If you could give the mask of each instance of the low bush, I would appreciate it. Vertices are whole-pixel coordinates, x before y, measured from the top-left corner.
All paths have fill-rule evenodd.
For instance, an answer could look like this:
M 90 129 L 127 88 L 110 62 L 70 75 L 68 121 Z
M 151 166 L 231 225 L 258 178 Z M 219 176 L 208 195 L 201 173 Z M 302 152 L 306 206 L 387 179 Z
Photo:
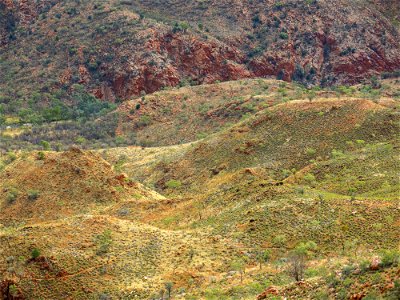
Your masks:
M 40 255 L 41 254 L 39 249 L 35 248 L 31 251 L 31 258 L 34 259 L 38 258 Z
M 181 181 L 177 180 L 170 180 L 166 183 L 166 187 L 172 189 L 178 188 L 181 187 L 182 184 Z
M 29 190 L 28 193 L 28 199 L 32 201 L 33 201 L 39 198 L 40 193 L 38 192 L 40 191 L 34 190 Z
M 16 189 L 13 188 L 9 190 L 7 194 L 6 199 L 8 204 L 11 204 L 15 202 L 17 198 L 19 193 Z
M 399 265 L 400 263 L 400 252 L 396 250 L 384 250 L 381 255 L 381 261 L 380 265 L 383 267 L 389 267 L 393 266 L 395 267 Z

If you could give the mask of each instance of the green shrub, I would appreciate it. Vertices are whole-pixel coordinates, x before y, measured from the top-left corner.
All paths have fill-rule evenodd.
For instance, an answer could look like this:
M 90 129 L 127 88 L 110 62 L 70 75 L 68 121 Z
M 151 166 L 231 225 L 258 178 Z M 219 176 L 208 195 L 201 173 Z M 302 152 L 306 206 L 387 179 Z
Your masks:
M 308 278 L 310 278 L 318 276 L 319 273 L 317 269 L 313 268 L 309 268 L 305 270 L 305 276 Z
M 175 23 L 175 24 L 173 28 L 173 32 L 176 33 L 182 31 L 180 32 L 185 32 L 189 29 L 190 25 L 186 22 L 183 22 L 179 23 Z
M 14 297 L 16 297 L 18 294 L 18 287 L 17 289 L 16 285 L 13 284 L 9 286 L 9 294 Z
M 40 191 L 34 190 L 29 190 L 28 193 L 28 199 L 32 201 L 33 201 L 39 198 L 40 193 L 38 192 Z
M 316 296 L 316 299 L 321 300 L 328 300 L 330 299 L 329 294 L 329 292 L 325 291 L 320 291 L 318 292 L 317 292 L 315 296 Z
M 365 143 L 365 141 L 363 140 L 356 140 L 356 143 L 359 145 L 364 145 Z
M 37 159 L 40 160 L 44 160 L 45 159 L 45 155 L 44 152 L 40 151 L 37 153 Z
M 11 204 L 15 202 L 17 198 L 19 193 L 16 189 L 13 188 L 9 190 L 7 194 L 6 199 L 9 205 L 10 204 Z
M 363 273 L 367 272 L 370 268 L 370 262 L 367 260 L 363 260 L 359 265 L 360 271 Z
M 337 292 L 336 299 L 343 300 L 349 299 L 348 298 L 347 294 L 348 294 L 347 290 L 344 288 L 342 288 Z
M 256 252 L 256 258 L 259 264 L 259 268 L 261 269 L 262 268 L 262 264 L 268 262 L 271 256 L 271 251 L 267 249 L 267 250 L 262 249 L 258 249 Z
M 224 293 L 222 289 L 218 288 L 208 288 L 204 291 L 205 297 L 205 299 L 210 300 L 224 299 Z
M 333 158 L 341 158 L 345 156 L 343 152 L 339 150 L 333 149 L 331 153 Z
M 138 125 L 139 127 L 143 127 L 148 126 L 151 122 L 151 117 L 147 115 L 143 115 L 139 118 Z
M 318 249 L 317 244 L 313 241 L 308 241 L 304 243 L 304 242 L 298 244 L 294 250 L 296 253 L 309 257 L 311 257 L 313 253 Z
M 239 257 L 237 258 L 231 262 L 231 266 L 232 270 L 236 271 L 240 273 L 240 277 L 241 283 L 243 280 L 243 275 L 245 271 L 246 263 L 245 259 L 241 257 Z
M 306 149 L 306 153 L 308 156 L 312 156 L 316 154 L 316 150 L 312 148 L 308 148 Z
M 171 297 L 172 289 L 174 284 L 172 282 L 168 282 L 166 283 L 165 284 L 165 288 L 168 294 L 168 298 L 166 299 L 170 299 Z
M 273 245 L 277 247 L 281 247 L 285 246 L 285 245 L 287 241 L 287 239 L 285 235 L 278 235 L 276 236 L 272 239 L 272 241 Z
M 342 277 L 345 278 L 348 276 L 349 276 L 354 272 L 355 268 L 353 265 L 347 265 L 342 268 Z
M 31 258 L 34 259 L 38 258 L 40 255 L 41 254 L 39 249 L 35 248 L 31 251 Z
M 285 32 L 281 32 L 279 36 L 281 39 L 287 40 L 288 38 L 288 34 Z
M 5 161 L 8 164 L 16 160 L 17 158 L 16 154 L 13 152 L 7 152 L 7 157 Z
M 334 288 L 338 286 L 340 284 L 341 280 L 338 278 L 337 277 L 335 273 L 333 271 L 327 278 L 326 280 L 329 287 L 333 287 Z
M 315 181 L 316 179 L 314 175 L 310 173 L 306 173 L 308 174 L 305 174 L 303 178 L 307 183 L 311 183 Z
M 117 136 L 115 139 L 115 141 L 118 146 L 126 144 L 126 139 L 122 136 Z
M 170 180 L 166 183 L 166 187 L 170 188 L 171 189 L 180 188 L 182 184 L 181 181 L 177 180 Z
M 110 248 L 112 244 L 112 239 L 111 230 L 104 230 L 103 233 L 96 236 L 95 241 L 97 245 L 97 249 L 96 254 L 98 255 L 102 255 L 108 253 Z
M 398 266 L 400 263 L 400 252 L 396 250 L 384 250 L 381 255 L 381 266 L 384 267 Z
M 342 284 L 347 288 L 348 288 L 353 284 L 353 280 L 351 278 L 347 278 L 343 280 Z
M 400 299 L 400 280 L 395 280 L 394 283 L 394 288 L 390 290 L 389 291 L 387 295 L 387 299 L 390 300 L 395 300 Z
M 362 299 L 365 300 L 371 300 L 384 299 L 382 298 L 381 298 L 378 292 L 374 291 L 373 291 L 369 293 Z
M 86 140 L 84 137 L 80 136 L 76 138 L 75 142 L 78 144 L 83 144 L 87 141 Z
M 292 172 L 291 171 L 287 169 L 283 169 L 282 172 L 282 177 L 285 178 L 290 177 L 288 176 L 292 175 Z
M 43 139 L 40 143 L 43 148 L 44 151 L 49 151 L 50 149 L 50 143 L 44 140 Z

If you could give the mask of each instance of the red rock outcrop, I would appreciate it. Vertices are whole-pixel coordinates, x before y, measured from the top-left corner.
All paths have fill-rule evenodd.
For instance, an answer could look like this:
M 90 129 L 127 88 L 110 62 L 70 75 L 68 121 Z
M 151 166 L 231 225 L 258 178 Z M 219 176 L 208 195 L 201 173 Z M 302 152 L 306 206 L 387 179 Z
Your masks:
M 252 77 L 275 77 L 289 81 L 294 80 L 309 84 L 320 84 L 325 85 L 358 83 L 382 72 L 389 72 L 400 69 L 400 30 L 391 22 L 399 16 L 389 11 L 398 7 L 398 1 L 377 1 L 368 4 L 345 0 L 329 1 L 325 0 L 315 1 L 289 0 L 282 1 L 266 0 L 261 1 L 209 0 L 206 5 L 193 0 L 139 1 L 133 0 L 135 10 L 149 12 L 153 15 L 160 15 L 169 20 L 188 21 L 183 28 L 161 20 L 142 17 L 123 5 L 108 9 L 114 4 L 110 2 L 96 20 L 92 15 L 96 9 L 92 3 L 67 4 L 56 0 L 21 0 L 17 1 L 0 0 L 0 44 L 15 39 L 14 43 L 27 51 L 20 56 L 24 58 L 38 52 L 38 57 L 33 57 L 29 63 L 33 71 L 41 67 L 34 62 L 50 58 L 53 64 L 48 73 L 54 74 L 54 78 L 63 78 L 63 85 L 82 84 L 98 98 L 110 101 L 129 98 L 145 92 L 150 93 L 169 86 L 175 86 L 185 82 L 198 84 Z M 44 48 L 43 41 L 35 41 L 36 36 L 45 37 L 53 42 L 55 49 L 76 49 L 69 54 L 51 49 L 40 51 L 30 51 L 29 47 Z M 84 41 L 67 31 L 60 35 L 57 26 L 63 26 L 64 30 L 71 24 L 78 26 L 80 21 L 86 33 Z M 20 34 L 14 29 L 19 26 L 37 34 L 35 36 Z M 49 19 L 38 20 L 38 14 L 49 9 Z M 71 17 L 65 10 L 75 4 L 76 18 Z M 63 75 L 66 69 L 71 70 L 71 77 L 66 81 Z M 126 28 L 125 39 L 121 33 Z M 63 15 L 58 20 L 55 15 Z M 56 90 L 61 86 L 52 86 Z
M 274 295 L 275 296 L 279 295 L 279 291 L 277 287 L 272 286 L 270 287 L 269 287 L 262 293 L 257 296 L 257 300 L 267 299 L 270 295 Z
M 150 59 L 133 58 L 132 63 L 137 69 L 125 68 L 123 72 L 110 72 L 111 88 L 119 98 L 125 98 L 138 94 L 142 91 L 152 92 L 166 86 L 174 86 L 187 79 L 200 83 L 205 83 L 251 77 L 265 77 L 274 76 L 289 81 L 294 80 L 316 84 L 354 84 L 379 73 L 393 71 L 400 68 L 400 53 L 399 32 L 380 12 L 372 7 L 361 6 L 346 0 L 335 1 L 314 1 L 307 5 L 302 1 L 289 0 L 278 2 L 266 0 L 260 2 L 224 0 L 226 1 L 211 1 L 211 4 L 195 15 L 188 9 L 193 9 L 194 3 L 179 4 L 175 1 L 165 1 L 163 4 L 145 1 L 140 5 L 148 9 L 163 12 L 178 18 L 193 16 L 193 28 L 195 22 L 203 23 L 208 26 L 209 33 L 219 39 L 209 38 L 205 40 L 196 32 L 188 33 L 153 30 L 146 31 L 148 37 L 142 50 L 152 54 Z M 220 18 L 214 20 L 216 12 Z M 180 10 L 172 8 L 181 5 Z
M 126 69 L 114 74 L 109 74 L 112 78 L 112 89 L 118 97 L 124 98 L 134 95 L 138 95 L 142 91 L 149 93 L 159 90 L 164 87 L 175 86 L 184 80 L 193 80 L 199 83 L 210 83 L 218 80 L 222 81 L 250 77 L 255 76 L 252 72 L 248 70 L 244 64 L 244 55 L 238 50 L 214 41 L 204 41 L 197 38 L 196 36 L 187 34 L 175 34 L 169 31 L 161 32 L 152 31 L 152 36 L 145 44 L 146 52 L 155 54 L 155 57 L 143 58 L 139 58 L 135 63 L 134 69 Z

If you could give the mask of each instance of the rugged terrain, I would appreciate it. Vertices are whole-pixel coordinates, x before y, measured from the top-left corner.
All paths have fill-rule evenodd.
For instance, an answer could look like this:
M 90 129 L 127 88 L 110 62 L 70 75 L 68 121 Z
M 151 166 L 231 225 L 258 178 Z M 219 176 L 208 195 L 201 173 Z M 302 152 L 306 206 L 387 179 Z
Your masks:
M 5 114 L 19 115 L 21 122 L 46 121 L 76 118 L 75 106 L 83 96 L 76 93 L 78 85 L 83 86 L 83 92 L 111 102 L 125 100 L 140 94 L 150 93 L 172 86 L 215 82 L 253 77 L 275 77 L 289 81 L 293 80 L 314 85 L 353 84 L 383 73 L 397 71 L 400 67 L 399 25 L 396 1 L 305 1 L 301 0 L 285 1 L 160 1 L 55 1 L 19 1 L 1 0 L 0 5 L 0 34 L 1 38 L 0 59 L 0 103 Z M 96 107 L 94 111 L 99 112 L 103 107 Z
M 353 300 L 400 299 L 400 112 L 400 3 L 394 0 L 244 0 L 0 0 L 0 300 L 67 299 L 208 299 L 348 299 Z
M 121 147 L 84 151 L 74 147 L 64 152 L 49 151 L 54 144 L 42 143 L 43 150 L 9 152 L 3 155 L 0 176 L 0 267 L 1 295 L 8 299 L 283 299 L 397 299 L 399 295 L 399 243 L 400 209 L 398 172 L 400 163 L 398 159 L 399 149 L 398 79 L 380 81 L 381 89 L 375 90 L 363 85 L 333 90 L 314 89 L 312 94 L 301 86 L 280 81 L 257 79 L 230 82 L 164 91 L 120 104 L 118 125 L 115 129 L 120 137 L 135 131 L 139 140 L 146 141 L 154 147 Z M 302 271 L 296 281 L 295 261 Z

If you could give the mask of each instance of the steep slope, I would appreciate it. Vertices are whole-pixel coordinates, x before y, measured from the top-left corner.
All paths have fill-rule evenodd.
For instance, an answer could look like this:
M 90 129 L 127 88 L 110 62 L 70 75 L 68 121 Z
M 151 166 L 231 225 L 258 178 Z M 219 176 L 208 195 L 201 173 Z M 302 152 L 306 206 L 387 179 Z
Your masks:
M 301 85 L 286 83 L 282 81 L 262 79 L 247 79 L 221 83 L 174 89 L 159 92 L 124 102 L 117 108 L 118 125 L 115 131 L 116 135 L 127 139 L 134 134 L 136 144 L 144 146 L 161 146 L 192 142 L 205 137 L 211 133 L 215 133 L 265 109 L 294 99 L 311 101 L 315 97 L 323 97 L 333 99 L 339 97 L 352 97 L 377 101 L 381 99 L 380 103 L 394 107 L 395 103 L 391 98 L 399 94 L 398 85 L 395 79 L 379 81 L 380 88 L 373 88 L 369 85 L 361 85 L 349 88 L 342 87 L 322 90 L 318 88 L 308 89 Z
M 182 88 L 159 92 L 140 98 L 124 102 L 118 107 L 119 124 L 116 132 L 123 137 L 131 133 L 135 133 L 137 144 L 149 146 L 163 146 L 191 142 L 197 140 L 237 122 L 242 118 L 255 113 L 268 107 L 292 98 L 296 96 L 301 97 L 301 88 L 272 80 L 257 79 L 253 80 L 233 81 L 221 83 Z
M 12 40 L 1 48 L 0 71 L 1 102 L 8 113 L 16 113 L 18 106 L 26 107 L 25 115 L 32 110 L 53 115 L 53 119 L 67 116 L 65 109 L 78 101 L 73 94 L 77 84 L 83 85 L 87 91 L 99 98 L 114 102 L 144 93 L 150 93 L 169 86 L 188 83 L 195 84 L 251 77 L 277 76 L 281 79 L 326 85 L 357 82 L 385 71 L 392 72 L 400 67 L 399 31 L 372 3 L 346 0 L 332 1 L 230 1 L 88 1 L 41 1 L 37 2 L 17 1 L 21 5 L 34 7 L 29 9 L 29 22 L 18 21 L 18 13 L 6 8 L 9 1 L 4 1 L 1 10 L 3 16 L 16 16 L 2 19 L 3 36 L 7 36 L 10 27 L 15 28 Z
M 342 82 L 354 82 L 382 68 L 394 69 L 399 68 L 398 51 L 399 51 L 398 32 L 385 18 L 379 17 L 375 7 L 364 1 L 360 2 L 342 0 L 333 2 L 329 1 L 272 1 L 231 1 L 233 0 L 200 2 L 194 1 L 177 1 L 173 0 L 160 2 L 148 1 L 136 1 L 137 5 L 150 13 L 156 10 L 159 15 L 166 15 L 190 22 L 194 27 L 199 24 L 207 28 L 222 40 L 245 51 L 248 56 L 250 69 L 258 76 L 279 75 L 283 78 L 327 83 Z M 384 11 L 388 11 L 397 5 L 386 3 Z M 384 54 L 380 45 L 389 45 Z M 388 65 L 383 65 L 387 59 Z
M 305 100 L 293 101 L 268 108 L 256 114 L 252 117 L 230 128 L 226 129 L 199 142 L 190 147 L 183 157 L 161 162 L 147 173 L 134 172 L 138 180 L 151 180 L 158 188 L 163 189 L 169 180 L 181 180 L 184 187 L 190 189 L 201 188 L 203 183 L 222 171 L 235 171 L 247 168 L 259 167 L 267 172 L 276 180 L 280 180 L 283 169 L 290 170 L 294 169 L 299 170 L 307 166 L 311 159 L 325 159 L 337 151 L 345 151 L 349 142 L 354 143 L 358 140 L 362 140 L 366 143 L 374 143 L 382 141 L 390 141 L 394 139 L 398 130 L 397 124 L 398 116 L 395 108 L 386 108 L 369 100 L 361 99 L 346 99 L 324 98 L 311 101 Z

